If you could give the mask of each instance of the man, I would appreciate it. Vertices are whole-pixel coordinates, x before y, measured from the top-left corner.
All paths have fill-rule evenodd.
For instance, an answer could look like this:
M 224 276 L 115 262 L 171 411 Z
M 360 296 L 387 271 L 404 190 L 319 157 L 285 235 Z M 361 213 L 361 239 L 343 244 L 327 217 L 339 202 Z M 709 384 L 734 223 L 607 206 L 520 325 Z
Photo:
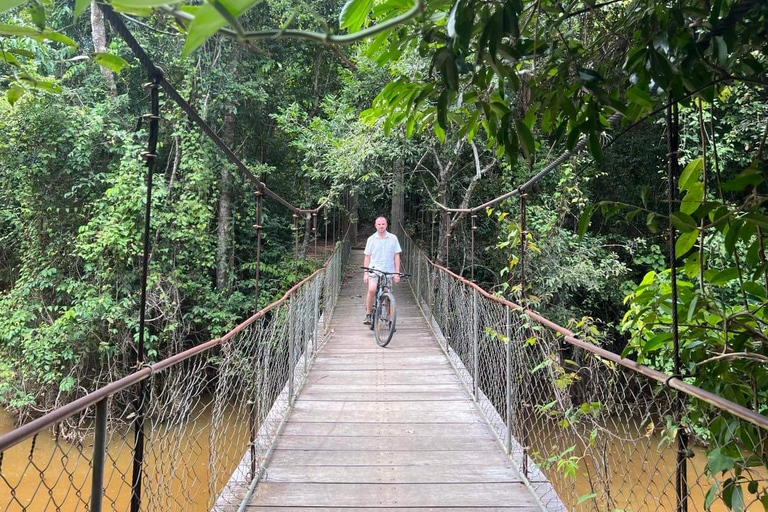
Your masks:
M 381 216 L 375 220 L 376 232 L 367 239 L 365 251 L 364 266 L 387 272 L 400 272 L 400 254 L 402 250 L 398 240 L 394 234 L 387 232 L 388 223 L 385 217 Z M 378 275 L 365 271 L 363 280 L 368 286 L 368 291 L 366 299 L 366 313 L 364 324 L 369 325 L 372 321 L 371 315 L 377 286 Z M 395 284 L 399 282 L 400 277 L 397 273 L 393 276 Z

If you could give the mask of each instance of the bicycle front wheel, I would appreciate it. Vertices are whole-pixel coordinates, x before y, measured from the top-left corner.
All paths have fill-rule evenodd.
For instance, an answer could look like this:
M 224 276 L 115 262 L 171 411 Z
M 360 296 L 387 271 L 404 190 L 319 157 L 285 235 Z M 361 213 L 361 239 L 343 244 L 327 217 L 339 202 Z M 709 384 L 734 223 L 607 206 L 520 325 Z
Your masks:
M 385 293 L 381 296 L 375 317 L 375 326 L 374 331 L 376 340 L 379 346 L 384 347 L 388 345 L 395 331 L 396 321 L 396 305 L 394 296 L 390 293 Z

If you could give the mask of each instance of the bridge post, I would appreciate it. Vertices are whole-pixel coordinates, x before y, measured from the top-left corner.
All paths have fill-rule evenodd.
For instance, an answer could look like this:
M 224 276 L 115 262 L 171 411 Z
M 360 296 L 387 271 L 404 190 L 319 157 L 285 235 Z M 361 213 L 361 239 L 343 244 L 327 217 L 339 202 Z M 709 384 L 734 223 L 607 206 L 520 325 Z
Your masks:
M 417 260 L 416 275 L 416 284 L 415 289 L 416 287 L 415 293 L 416 292 L 417 305 L 420 306 L 421 304 L 420 280 L 421 274 L 421 259 L 418 254 L 418 253 L 414 248 L 410 251 L 414 254 L 415 259 Z
M 288 405 L 293 406 L 294 384 L 295 350 L 295 330 L 294 307 L 294 296 L 292 293 L 289 299 L 289 308 L 288 312 L 289 318 L 289 334 L 288 338 L 289 350 L 289 361 L 288 368 L 289 366 L 288 385 Z
M 301 328 L 302 344 L 304 352 L 304 368 L 303 373 L 305 377 L 308 373 L 308 368 L 310 341 L 309 309 L 308 304 L 309 301 L 308 296 L 308 291 L 306 286 L 304 286 L 301 295 L 302 312 L 301 319 Z
M 505 326 L 506 348 L 506 437 L 505 442 L 507 455 L 511 454 L 512 422 L 512 416 L 511 409 L 512 405 L 511 392 L 511 383 L 512 379 L 511 370 L 511 315 L 509 306 L 505 306 Z
M 473 288 L 473 357 L 474 361 L 473 376 L 473 400 L 477 402 L 478 396 L 479 368 L 479 325 L 478 302 L 478 294 L 477 290 Z
M 104 492 L 104 475 L 106 452 L 106 445 L 108 406 L 107 408 L 108 397 L 98 402 L 96 406 L 95 436 L 94 441 L 92 462 L 93 466 L 91 502 L 90 512 L 101 512 Z
M 315 279 L 314 294 L 314 306 L 313 310 L 314 312 L 313 319 L 314 317 L 313 330 L 313 354 L 316 356 L 318 344 L 319 316 L 319 288 L 321 276 L 325 277 L 325 272 L 317 275 Z

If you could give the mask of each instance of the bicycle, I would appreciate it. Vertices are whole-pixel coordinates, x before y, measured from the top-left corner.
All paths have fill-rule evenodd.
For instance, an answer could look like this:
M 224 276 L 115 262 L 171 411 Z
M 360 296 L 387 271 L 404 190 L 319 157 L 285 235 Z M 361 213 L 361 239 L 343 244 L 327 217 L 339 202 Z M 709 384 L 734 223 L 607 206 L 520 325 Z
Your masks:
M 393 335 L 396 330 L 396 302 L 391 290 L 391 276 L 398 275 L 402 277 L 409 277 L 411 274 L 387 272 L 376 269 L 362 266 L 361 268 L 377 275 L 377 286 L 372 313 L 372 320 L 370 328 L 374 333 L 377 344 L 382 347 L 386 347 L 391 340 Z

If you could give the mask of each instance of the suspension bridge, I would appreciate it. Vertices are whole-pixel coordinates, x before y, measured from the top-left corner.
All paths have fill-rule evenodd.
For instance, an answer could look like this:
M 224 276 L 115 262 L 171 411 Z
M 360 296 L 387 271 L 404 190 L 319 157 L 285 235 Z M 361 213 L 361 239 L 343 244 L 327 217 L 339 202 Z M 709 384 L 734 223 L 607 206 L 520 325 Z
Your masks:
M 403 266 L 414 277 L 396 288 L 399 329 L 389 347 L 380 349 L 362 323 L 364 292 L 360 277 L 361 253 L 352 249 L 355 230 L 333 229 L 335 250 L 320 268 L 226 334 L 151 364 L 145 361 L 146 293 L 151 238 L 152 178 L 157 149 L 160 89 L 187 114 L 254 186 L 257 200 L 256 294 L 259 288 L 263 198 L 285 206 L 292 214 L 297 247 L 300 217 L 318 240 L 317 216 L 326 203 L 310 209 L 296 207 L 265 186 L 172 87 L 109 6 L 99 4 L 110 24 L 125 41 L 150 76 L 149 144 L 142 154 L 148 166 L 136 371 L 0 436 L 0 511 L 138 511 L 376 510 L 595 510 L 674 511 L 723 510 L 721 479 L 707 468 L 706 450 L 717 450 L 721 440 L 702 435 L 713 422 L 727 422 L 753 436 L 755 447 L 765 446 L 768 418 L 672 376 L 614 355 L 525 307 L 505 300 L 433 261 L 419 248 L 420 236 L 395 227 L 404 249 Z M 527 183 L 484 205 L 451 211 L 470 215 L 474 235 L 474 213 L 513 195 L 520 195 L 522 232 L 525 237 L 525 189 L 548 171 L 551 165 Z M 694 425 L 685 423 L 687 403 L 695 401 L 702 412 Z M 768 475 L 757 475 L 758 491 Z M 758 511 L 754 500 L 743 508 Z
M 359 269 L 363 254 L 344 239 L 324 266 L 226 335 L 149 366 L 0 437 L 0 511 L 91 510 L 249 511 L 278 509 L 297 510 L 560 510 L 617 508 L 631 510 L 701 510 L 710 484 L 703 454 L 689 450 L 681 464 L 664 422 L 678 417 L 681 395 L 712 404 L 713 417 L 741 417 L 764 429 L 765 418 L 675 378 L 622 358 L 576 338 L 574 334 L 530 311 L 485 292 L 476 285 L 431 262 L 402 229 L 405 269 L 414 276 L 396 287 L 398 330 L 389 348 L 378 348 L 368 327 L 362 325 L 364 290 Z M 77 443 L 61 435 L 63 424 L 82 432 Z M 683 494 L 676 488 L 682 470 L 687 479 Z

